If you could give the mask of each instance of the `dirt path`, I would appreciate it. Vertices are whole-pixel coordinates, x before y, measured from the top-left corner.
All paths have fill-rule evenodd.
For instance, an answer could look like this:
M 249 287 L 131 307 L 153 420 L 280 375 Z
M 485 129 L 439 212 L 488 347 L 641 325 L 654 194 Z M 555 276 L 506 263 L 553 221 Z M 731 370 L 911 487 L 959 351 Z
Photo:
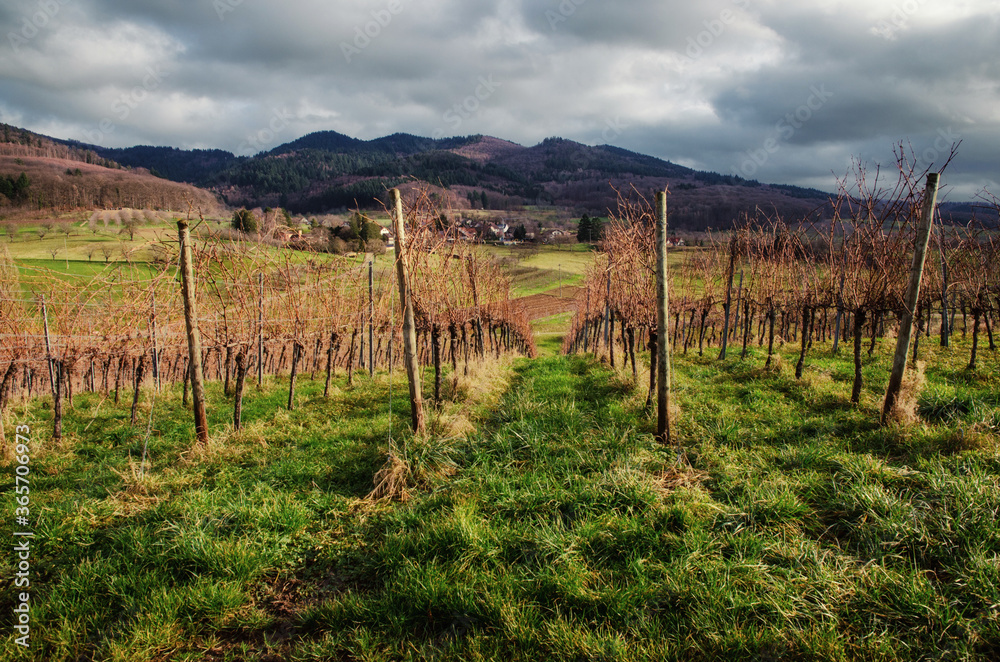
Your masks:
M 577 311 L 578 301 L 577 297 L 582 288 L 568 287 L 561 287 L 562 296 L 558 295 L 559 289 L 554 289 L 547 292 L 514 299 L 512 303 L 525 313 L 529 320 L 541 319 L 562 313 Z

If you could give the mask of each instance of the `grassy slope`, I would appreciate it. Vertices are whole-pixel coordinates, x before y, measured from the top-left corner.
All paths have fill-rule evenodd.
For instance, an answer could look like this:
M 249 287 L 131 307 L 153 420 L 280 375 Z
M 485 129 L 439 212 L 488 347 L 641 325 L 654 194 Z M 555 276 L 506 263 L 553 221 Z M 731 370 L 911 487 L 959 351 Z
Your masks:
M 931 423 L 884 430 L 874 425 L 887 358 L 869 362 L 862 407 L 848 406 L 849 363 L 815 355 L 801 384 L 784 372 L 765 372 L 757 349 L 746 362 L 676 356 L 678 427 L 691 467 L 673 471 L 674 456 L 653 444 L 642 391 L 585 357 L 520 361 L 502 401 L 492 401 L 483 381 L 469 383 L 479 393 L 467 410 L 492 411 L 468 440 L 447 436 L 422 444 L 401 433 L 407 417 L 403 383 L 394 382 L 394 433 L 421 484 L 406 503 L 363 502 L 387 450 L 389 392 L 385 377 L 347 389 L 341 379 L 331 404 L 321 400 L 321 385 L 302 381 L 299 409 L 286 413 L 282 384 L 247 396 L 247 430 L 236 435 L 224 430 L 229 408 L 213 384 L 210 410 L 216 438 L 209 451 L 191 450 L 191 429 L 176 392 L 158 398 L 149 450 L 152 467 L 142 478 L 135 473 L 144 431 L 127 428 L 127 407 L 82 396 L 67 421 L 69 440 L 54 449 L 43 441 L 46 411 L 40 402 L 9 416 L 36 428 L 32 496 L 38 519 L 33 612 L 36 659 L 453 659 L 555 660 L 616 659 L 995 659 L 1000 652 L 1000 462 L 997 446 L 999 369 L 992 354 L 975 375 L 960 369 L 962 349 L 937 357 L 920 404 Z M 10 591 L 3 596 L 4 651 L 12 650 Z M 10 554 L 0 557 L 2 575 L 11 576 Z
M 487 251 L 498 258 L 507 261 L 507 272 L 511 277 L 515 296 L 528 296 L 556 289 L 560 286 L 574 286 L 582 283 L 587 270 L 593 263 L 597 253 L 584 244 L 573 244 L 565 246 L 551 246 L 508 248 L 497 246 L 487 247 Z
M 533 320 L 531 324 L 535 339 L 537 349 L 540 356 L 557 356 L 561 350 L 563 339 L 575 313 L 567 312 L 540 319 Z

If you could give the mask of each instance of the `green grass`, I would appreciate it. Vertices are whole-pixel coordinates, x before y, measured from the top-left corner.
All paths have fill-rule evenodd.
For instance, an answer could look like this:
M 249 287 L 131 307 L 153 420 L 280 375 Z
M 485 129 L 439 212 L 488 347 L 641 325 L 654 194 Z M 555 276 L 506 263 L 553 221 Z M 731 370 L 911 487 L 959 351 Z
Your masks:
M 533 320 L 531 324 L 539 356 L 554 356 L 560 353 L 564 337 L 568 330 L 574 313 L 567 312 L 540 319 Z
M 18 260 L 50 260 L 56 263 L 71 261 L 90 261 L 96 264 L 102 264 L 107 260 L 99 248 L 107 247 L 112 251 L 108 259 L 115 261 L 123 259 L 122 252 L 127 251 L 132 259 L 142 261 L 150 256 L 149 246 L 164 240 L 176 240 L 177 226 L 171 223 L 143 223 L 136 228 L 133 238 L 113 224 L 105 227 L 99 223 L 96 232 L 91 232 L 85 222 L 73 221 L 69 235 L 51 229 L 40 239 L 36 231 L 40 224 L 18 226 L 19 232 L 13 241 L 8 237 L 4 237 L 4 243 L 12 257 Z M 52 258 L 52 251 L 56 251 L 56 257 Z M 64 222 L 60 221 L 56 224 L 61 226 Z
M 582 284 L 587 271 L 594 262 L 598 254 L 587 245 L 579 244 L 573 244 L 565 246 L 529 245 L 514 248 L 497 246 L 489 246 L 485 250 L 505 263 L 505 271 L 511 278 L 515 296 L 528 296 L 553 290 L 559 287 L 574 287 Z
M 646 391 L 589 357 L 548 357 L 495 368 L 455 393 L 479 393 L 461 406 L 479 427 L 466 438 L 444 431 L 425 441 L 408 435 L 404 382 L 395 380 L 390 420 L 388 378 L 360 379 L 349 389 L 341 378 L 330 402 L 321 399 L 322 384 L 302 379 L 297 410 L 284 411 L 285 384 L 268 381 L 262 395 L 248 387 L 245 431 L 228 431 L 229 406 L 214 383 L 210 388 L 213 443 L 207 452 L 193 449 L 190 419 L 175 391 L 156 398 L 147 473 L 136 474 L 146 429 L 129 429 L 127 408 L 86 395 L 67 416 L 68 439 L 57 447 L 44 440 L 49 411 L 41 400 L 7 414 L 7 423 L 30 422 L 35 430 L 31 494 L 37 537 L 33 566 L 33 650 L 24 659 L 301 660 L 855 660 L 996 659 L 1000 652 L 1000 466 L 996 428 L 1000 374 L 996 356 L 985 351 L 977 373 L 962 370 L 967 348 L 959 341 L 951 351 L 936 349 L 916 408 L 926 419 L 908 426 L 878 427 L 878 407 L 889 358 L 865 359 L 866 385 L 860 406 L 849 405 L 850 363 L 818 346 L 799 382 L 790 373 L 794 348 L 787 344 L 778 369 L 765 371 L 759 348 L 744 361 L 675 355 L 675 432 L 687 462 L 652 440 L 654 421 L 642 410 Z M 386 456 L 391 419 L 397 451 L 410 461 L 412 490 L 406 502 L 364 501 Z M 13 650 L 10 591 L 3 598 L 4 651 Z M 11 577 L 13 559 L 0 554 L 0 572 Z M 8 517 L 0 534 L 11 540 Z

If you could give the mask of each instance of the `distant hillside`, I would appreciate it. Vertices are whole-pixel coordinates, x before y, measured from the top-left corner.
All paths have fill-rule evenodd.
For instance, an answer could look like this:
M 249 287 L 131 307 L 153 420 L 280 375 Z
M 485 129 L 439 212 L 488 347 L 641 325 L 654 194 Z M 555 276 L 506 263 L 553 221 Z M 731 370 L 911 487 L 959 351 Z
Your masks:
M 229 168 L 238 161 L 237 157 L 229 152 L 221 150 L 183 150 L 171 147 L 136 146 L 127 148 L 111 148 L 91 147 L 103 156 L 127 167 L 148 169 L 151 174 L 177 182 L 183 182 L 204 187 L 212 186 L 218 173 Z
M 228 205 L 285 207 L 296 213 L 318 213 L 355 207 L 378 208 L 387 188 L 421 182 L 434 186 L 444 202 L 458 208 L 481 208 L 484 203 L 491 209 L 512 210 L 528 205 L 564 207 L 575 213 L 605 214 L 618 205 L 615 189 L 626 190 L 634 186 L 645 196 L 668 185 L 671 190 L 671 224 L 680 229 L 728 228 L 741 212 L 752 212 L 759 207 L 791 218 L 802 217 L 827 204 L 829 194 L 817 190 L 781 185 L 768 185 L 734 176 L 698 171 L 654 157 L 607 145 L 591 146 L 560 138 L 549 138 L 531 148 L 485 135 L 435 139 L 399 133 L 371 140 L 361 140 L 333 131 L 316 132 L 251 157 L 239 157 L 221 150 L 180 150 L 175 148 L 143 146 L 115 149 L 70 142 L 65 144 L 133 168 L 143 167 L 162 177 L 211 189 Z
M 145 167 L 126 167 L 112 158 L 108 150 L 71 141 L 60 141 L 9 125 L 0 124 L 0 179 L 16 182 L 15 191 L 0 191 L 0 209 L 26 209 L 129 208 L 186 210 L 189 204 L 208 213 L 216 213 L 221 206 L 215 195 L 210 191 L 152 175 Z M 180 153 L 175 157 L 178 173 L 183 162 L 188 169 L 195 165 L 190 152 L 172 151 Z M 131 148 L 140 152 L 143 148 Z
M 671 217 L 674 227 L 691 229 L 726 228 L 743 212 L 752 212 L 757 206 L 791 217 L 805 216 L 828 201 L 826 192 L 787 186 L 769 186 L 737 177 L 698 171 L 652 157 L 611 146 L 591 146 L 553 137 L 529 148 L 485 135 L 439 140 L 399 134 L 365 142 L 332 131 L 309 135 L 255 157 L 236 160 L 209 184 L 230 204 L 283 206 L 300 213 L 313 213 L 352 207 L 377 207 L 387 188 L 418 180 L 435 186 L 455 208 L 482 208 L 484 194 L 488 208 L 513 210 L 525 205 L 555 206 L 602 215 L 617 206 L 615 187 L 625 191 L 634 184 L 644 195 L 668 185 L 672 188 Z
M 58 141 L 11 125 L 0 123 L 0 155 L 20 157 L 25 156 L 62 159 L 103 166 L 110 168 L 121 168 L 120 164 L 104 156 L 100 155 L 91 147 L 80 144 L 75 145 L 64 141 Z
M 113 169 L 72 160 L 40 157 L 18 157 L 0 154 L 0 176 L 19 177 L 20 173 L 25 173 L 29 183 L 27 195 L 20 201 L 6 201 L 6 208 L 23 207 L 34 209 L 123 208 L 187 210 L 189 201 L 195 210 L 200 208 L 207 213 L 215 213 L 220 206 L 216 197 L 209 191 L 155 177 L 143 170 Z

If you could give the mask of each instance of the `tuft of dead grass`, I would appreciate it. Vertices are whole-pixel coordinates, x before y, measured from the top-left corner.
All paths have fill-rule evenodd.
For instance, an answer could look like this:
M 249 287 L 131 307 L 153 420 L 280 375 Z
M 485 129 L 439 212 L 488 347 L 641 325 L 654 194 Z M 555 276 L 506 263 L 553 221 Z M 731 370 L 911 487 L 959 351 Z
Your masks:
M 143 468 L 141 464 L 130 457 L 126 468 L 120 469 L 109 467 L 110 471 L 118 476 L 123 481 L 122 489 L 114 493 L 109 492 L 110 497 L 108 501 L 113 507 L 115 517 L 131 517 L 154 507 L 164 499 L 161 495 L 166 485 L 163 477 Z
M 690 488 L 700 486 L 703 482 L 709 478 L 709 473 L 695 469 L 686 464 L 679 464 L 671 467 L 665 471 L 654 474 L 654 482 L 657 488 L 664 493 L 669 493 L 681 488 Z
M 889 414 L 888 418 L 891 422 L 905 426 L 910 426 L 920 421 L 917 411 L 919 395 L 926 383 L 925 369 L 927 364 L 923 361 L 917 361 L 913 367 L 905 372 L 898 397 L 894 408 Z
M 1000 447 L 1000 439 L 988 426 L 981 422 L 978 422 L 964 427 L 959 427 L 951 431 L 943 440 L 943 446 L 946 451 L 955 453 L 969 451 L 997 451 Z
M 267 438 L 267 424 L 263 421 L 255 421 L 238 431 L 229 426 L 222 430 L 216 431 L 210 435 L 208 444 L 203 445 L 196 440 L 188 449 L 180 454 L 181 464 L 185 466 L 198 465 L 206 462 L 219 461 L 230 461 L 238 459 L 246 455 L 255 447 L 261 447 L 265 448 L 269 445 Z
M 441 439 L 463 439 L 475 434 L 478 429 L 476 422 L 481 416 L 483 412 L 495 409 L 509 386 L 513 361 L 511 357 L 505 356 L 499 359 L 489 357 L 481 363 L 470 363 L 468 373 L 464 375 L 464 366 L 460 364 L 458 374 L 450 375 L 440 408 L 431 408 L 430 428 L 432 436 Z
M 394 500 L 407 501 L 411 495 L 411 480 L 413 475 L 409 463 L 401 458 L 396 452 L 390 452 L 387 461 L 376 473 L 374 477 L 374 489 L 367 495 L 366 499 L 373 502 Z

